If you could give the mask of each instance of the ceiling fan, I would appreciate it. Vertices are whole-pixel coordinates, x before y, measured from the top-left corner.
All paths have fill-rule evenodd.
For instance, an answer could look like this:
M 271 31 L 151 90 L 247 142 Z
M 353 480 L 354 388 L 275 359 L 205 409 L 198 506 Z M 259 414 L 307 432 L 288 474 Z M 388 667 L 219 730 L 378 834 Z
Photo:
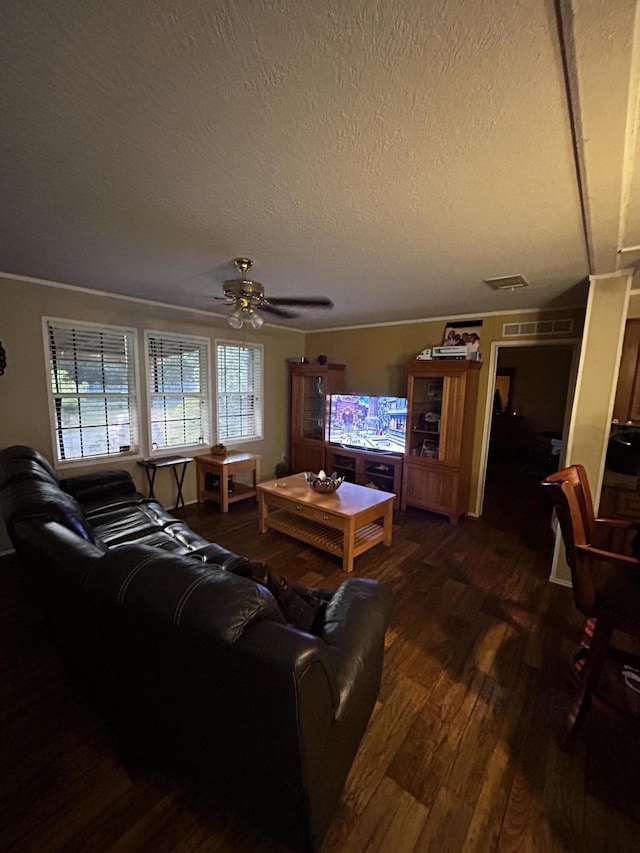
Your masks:
M 333 308 L 333 303 L 326 297 L 279 297 L 267 298 L 264 293 L 264 286 L 259 282 L 248 278 L 247 274 L 253 266 L 253 262 L 250 258 L 240 257 L 234 259 L 234 263 L 242 278 L 226 280 L 224 284 L 224 297 L 215 297 L 219 299 L 226 299 L 227 303 L 235 306 L 234 311 L 227 317 L 227 321 L 232 328 L 239 329 L 243 327 L 244 322 L 250 322 L 254 329 L 259 329 L 265 323 L 261 313 L 271 314 L 283 318 L 293 318 L 299 316 L 299 312 L 289 310 L 286 306 L 291 306 L 311 308 Z

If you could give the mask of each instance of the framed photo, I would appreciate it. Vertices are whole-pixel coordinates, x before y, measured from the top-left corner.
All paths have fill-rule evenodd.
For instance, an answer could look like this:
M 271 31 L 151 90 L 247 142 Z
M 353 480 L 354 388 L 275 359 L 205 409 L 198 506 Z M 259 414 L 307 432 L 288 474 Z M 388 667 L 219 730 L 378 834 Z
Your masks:
M 423 457 L 432 458 L 436 459 L 438 456 L 438 445 L 432 441 L 428 439 L 424 439 L 420 451 L 420 456 Z
M 428 382 L 426 389 L 426 396 L 427 400 L 434 401 L 438 401 L 442 400 L 442 382 Z
M 462 322 L 451 322 L 446 324 L 444 334 L 442 346 L 455 346 L 466 345 L 472 348 L 470 352 L 479 351 L 481 340 L 482 324 L 482 320 L 471 320 Z

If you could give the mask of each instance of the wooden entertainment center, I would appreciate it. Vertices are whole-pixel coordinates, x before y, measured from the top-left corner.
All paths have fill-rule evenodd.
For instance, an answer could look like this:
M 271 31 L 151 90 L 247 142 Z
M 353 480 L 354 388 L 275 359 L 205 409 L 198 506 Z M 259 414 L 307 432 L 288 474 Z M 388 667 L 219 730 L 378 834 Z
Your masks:
M 403 456 L 343 446 L 328 442 L 329 412 L 327 406 L 327 395 L 344 393 L 345 364 L 291 363 L 291 431 L 290 458 L 292 473 L 323 470 L 344 474 L 347 481 L 394 494 L 394 509 L 404 509 L 409 505 L 447 516 L 453 526 L 468 509 L 471 461 L 479 374 L 482 362 L 463 359 L 421 360 L 413 359 L 407 363 L 407 439 Z

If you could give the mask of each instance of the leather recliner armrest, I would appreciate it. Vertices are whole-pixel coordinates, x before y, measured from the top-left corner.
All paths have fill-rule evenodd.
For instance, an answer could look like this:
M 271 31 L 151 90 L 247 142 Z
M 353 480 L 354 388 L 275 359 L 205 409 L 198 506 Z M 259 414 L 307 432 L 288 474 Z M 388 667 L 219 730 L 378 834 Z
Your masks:
M 327 605 L 324 622 L 319 636 L 325 642 L 328 655 L 334 664 L 339 695 L 339 703 L 335 716 L 337 721 L 344 718 L 348 712 L 352 697 L 359 694 L 358 687 L 364 679 L 371 678 L 376 666 L 381 666 L 384 639 L 392 611 L 393 595 L 389 587 L 371 579 L 353 578 L 343 582 Z
M 105 548 L 84 539 L 60 522 L 52 519 L 46 520 L 38 517 L 17 521 L 12 526 L 12 532 L 17 550 L 30 556 L 32 566 L 38 568 L 39 574 L 51 577 L 52 583 L 57 578 L 56 571 L 62 571 L 64 575 L 76 578 L 79 582 L 84 572 L 97 560 L 101 559 L 105 553 Z M 51 565 L 55 561 L 55 568 Z
M 340 698 L 335 670 L 324 642 L 315 636 L 289 625 L 263 620 L 251 626 L 234 644 L 233 649 L 236 669 L 241 685 L 251 684 L 250 693 L 237 711 L 268 732 L 272 743 L 291 746 L 298 741 L 304 766 L 304 776 L 309 784 L 315 778 L 327 757 L 327 750 L 332 741 Z M 260 745 L 260 753 L 263 759 L 272 749 L 272 745 Z
M 338 707 L 340 697 L 332 661 L 328 655 L 325 644 L 316 637 L 289 625 L 267 621 L 261 621 L 243 634 L 234 644 L 236 653 L 244 657 L 252 659 L 255 664 L 270 669 L 273 673 L 280 672 L 287 681 L 294 673 L 299 679 L 312 667 L 319 664 L 326 678 L 327 686 L 334 709 Z

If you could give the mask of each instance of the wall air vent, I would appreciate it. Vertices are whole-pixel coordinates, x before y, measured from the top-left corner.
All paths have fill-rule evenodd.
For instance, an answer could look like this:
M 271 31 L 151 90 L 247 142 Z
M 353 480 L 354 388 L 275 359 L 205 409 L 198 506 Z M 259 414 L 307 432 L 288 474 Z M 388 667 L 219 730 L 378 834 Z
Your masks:
M 507 337 L 528 336 L 526 337 L 554 334 L 571 334 L 573 331 L 573 319 L 564 319 L 503 324 L 502 336 Z
M 495 290 L 514 290 L 512 289 L 527 287 L 528 283 L 524 277 L 520 275 L 512 275 L 486 279 L 483 281 Z

